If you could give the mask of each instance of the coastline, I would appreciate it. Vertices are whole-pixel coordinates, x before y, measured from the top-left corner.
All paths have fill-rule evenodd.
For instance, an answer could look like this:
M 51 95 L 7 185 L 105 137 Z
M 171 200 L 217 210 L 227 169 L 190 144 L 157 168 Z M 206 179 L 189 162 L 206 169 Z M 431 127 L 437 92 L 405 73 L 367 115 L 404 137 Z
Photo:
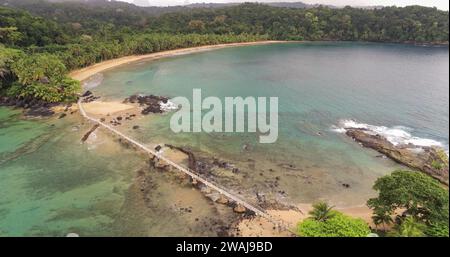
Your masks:
M 94 64 L 90 66 L 76 70 L 71 71 L 69 74 L 70 77 L 81 82 L 98 73 L 123 65 L 138 61 L 145 60 L 154 60 L 180 55 L 190 54 L 212 50 L 221 49 L 231 47 L 245 46 L 262 45 L 281 43 L 299 42 L 297 41 L 283 41 L 270 40 L 266 41 L 245 42 L 237 43 L 229 43 L 225 44 L 209 45 L 171 50 L 152 53 L 148 54 L 140 55 L 135 55 L 127 56 L 109 60 Z
M 73 71 L 68 75 L 71 77 L 82 82 L 94 75 L 107 70 L 120 66 L 143 60 L 147 61 L 156 60 L 169 57 L 232 47 L 273 44 L 280 43 L 290 43 L 299 41 L 258 41 L 254 42 L 234 43 L 202 46 L 165 51 L 142 55 L 133 55 L 110 60 L 95 64 L 88 67 Z M 287 231 L 274 231 L 272 223 L 262 218 L 257 218 L 244 219 L 233 226 L 238 230 L 241 236 L 291 236 Z M 124 111 L 130 111 L 134 113 L 132 105 L 128 105 L 118 102 L 96 102 L 86 103 L 87 112 L 99 118 L 115 113 L 120 113 Z M 267 209 L 268 213 L 295 226 L 300 221 L 308 217 L 308 211 L 311 210 L 312 203 L 306 203 L 302 204 L 298 204 L 298 210 L 279 210 Z M 371 219 L 372 211 L 366 206 L 352 206 L 335 209 L 355 218 L 360 218 L 367 222 L 369 225 L 374 226 Z
M 262 41 L 245 42 L 235 43 L 229 43 L 212 45 L 208 45 L 170 50 L 141 55 L 133 55 L 121 57 L 97 63 L 87 67 L 70 71 L 68 76 L 81 82 L 98 73 L 120 66 L 143 60 L 156 60 L 179 55 L 183 55 L 207 51 L 231 47 L 263 45 L 282 43 L 289 43 L 310 42 L 312 41 L 303 41 L 273 40 L 266 40 Z M 356 42 L 377 43 L 384 43 L 403 44 L 419 46 L 448 46 L 448 42 L 440 43 L 422 43 L 422 44 L 414 42 L 383 42 L 361 41 Z M 340 41 L 328 40 L 330 41 L 324 40 L 321 42 L 338 42 Z

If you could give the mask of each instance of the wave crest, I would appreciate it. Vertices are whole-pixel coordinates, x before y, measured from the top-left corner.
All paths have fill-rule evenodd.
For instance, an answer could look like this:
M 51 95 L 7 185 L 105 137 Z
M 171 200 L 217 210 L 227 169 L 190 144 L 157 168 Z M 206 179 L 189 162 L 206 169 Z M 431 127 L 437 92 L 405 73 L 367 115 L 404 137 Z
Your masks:
M 445 148 L 445 149 L 448 154 L 448 146 L 446 146 L 441 142 L 431 139 L 426 138 L 422 138 L 414 136 L 410 133 L 414 130 L 408 127 L 400 126 L 388 127 L 384 126 L 380 126 L 372 125 L 364 123 L 360 123 L 354 120 L 349 119 L 339 120 L 338 125 L 333 125 L 330 130 L 340 133 L 345 133 L 347 129 L 362 129 L 367 130 L 368 133 L 376 134 L 380 135 L 384 137 L 390 142 L 395 145 L 406 145 L 411 144 L 417 146 L 423 147 L 436 146 Z

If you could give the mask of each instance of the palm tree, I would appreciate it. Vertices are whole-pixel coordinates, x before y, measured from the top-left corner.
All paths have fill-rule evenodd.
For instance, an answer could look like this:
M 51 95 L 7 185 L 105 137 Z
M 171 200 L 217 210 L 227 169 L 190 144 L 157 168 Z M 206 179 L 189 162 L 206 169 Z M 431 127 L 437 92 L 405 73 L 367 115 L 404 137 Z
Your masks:
M 404 219 L 404 220 L 395 230 L 390 233 L 391 236 L 402 237 L 424 237 L 425 235 L 423 231 L 426 229 L 426 225 L 423 223 L 417 221 L 414 217 L 410 216 Z
M 374 223 L 377 227 L 382 224 L 383 226 L 383 230 L 387 230 L 386 229 L 385 225 L 389 225 L 392 224 L 393 220 L 390 213 L 382 210 L 380 211 L 375 211 L 373 217 L 372 215 L 372 219 Z
M 334 206 L 330 206 L 325 202 L 318 202 L 313 205 L 313 208 L 309 213 L 314 220 L 319 221 L 325 221 L 335 216 L 336 213 L 332 210 Z

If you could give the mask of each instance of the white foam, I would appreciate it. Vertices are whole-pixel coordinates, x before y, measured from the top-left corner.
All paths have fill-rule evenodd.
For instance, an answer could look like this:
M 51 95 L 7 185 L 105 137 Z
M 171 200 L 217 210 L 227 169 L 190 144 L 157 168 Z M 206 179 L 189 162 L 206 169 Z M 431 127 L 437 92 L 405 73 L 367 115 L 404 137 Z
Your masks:
M 346 131 L 346 129 L 344 128 L 339 127 L 335 125 L 332 125 L 331 128 L 331 130 L 337 133 L 345 133 Z
M 167 103 L 163 103 L 161 100 L 160 105 L 161 110 L 165 111 L 166 112 L 174 110 L 177 110 L 178 109 L 178 105 L 174 103 L 169 100 L 168 99 Z
M 364 123 L 360 123 L 354 120 L 349 120 L 348 119 L 339 121 L 338 125 L 333 125 L 330 130 L 340 133 L 345 133 L 346 130 L 351 128 L 358 129 L 363 129 L 367 130 L 367 133 L 380 135 L 386 138 L 390 142 L 395 145 L 405 145 L 410 144 L 421 147 L 432 146 L 437 146 L 445 148 L 445 149 L 448 154 L 448 146 L 446 146 L 442 143 L 438 141 L 432 139 L 424 138 L 417 137 L 412 135 L 413 129 L 407 127 L 401 126 L 388 127 L 384 126 L 377 126 Z

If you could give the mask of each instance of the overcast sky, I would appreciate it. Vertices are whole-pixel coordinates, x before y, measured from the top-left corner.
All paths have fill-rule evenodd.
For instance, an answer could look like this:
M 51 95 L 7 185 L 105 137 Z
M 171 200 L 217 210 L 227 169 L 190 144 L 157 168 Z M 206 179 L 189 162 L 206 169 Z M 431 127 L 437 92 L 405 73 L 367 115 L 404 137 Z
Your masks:
M 300 1 L 305 3 L 314 4 L 318 3 L 321 4 L 327 4 L 339 6 L 351 5 L 356 6 L 370 6 L 377 5 L 390 6 L 394 5 L 398 6 L 413 5 L 420 5 L 427 6 L 436 7 L 443 10 L 449 10 L 449 4 L 448 0 L 260 0 L 256 2 L 298 2 Z M 234 2 L 249 2 L 253 0 L 199 0 L 201 1 L 193 0 L 137 0 L 135 1 L 140 3 L 147 2 L 154 6 L 182 5 L 183 4 L 203 2 L 225 3 Z M 123 0 L 121 1 L 134 2 L 135 0 Z

